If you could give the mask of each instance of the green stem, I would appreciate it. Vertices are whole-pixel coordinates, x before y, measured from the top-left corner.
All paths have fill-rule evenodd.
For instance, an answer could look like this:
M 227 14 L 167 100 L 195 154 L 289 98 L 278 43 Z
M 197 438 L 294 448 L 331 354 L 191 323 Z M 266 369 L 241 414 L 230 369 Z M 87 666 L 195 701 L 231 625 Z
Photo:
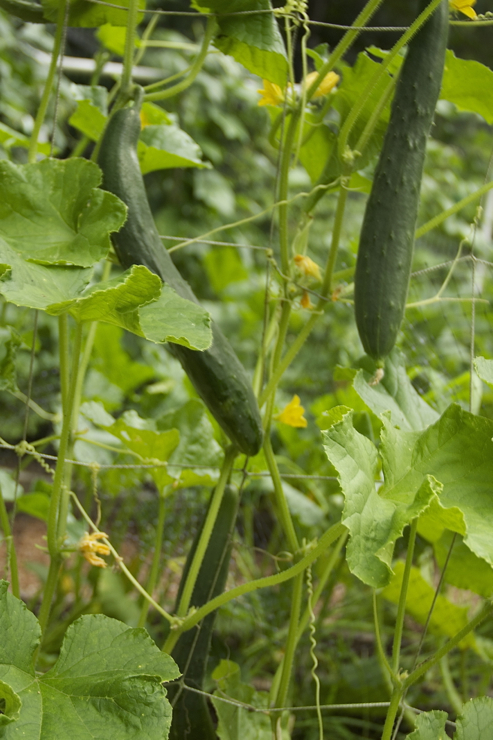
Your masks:
M 68 345 L 68 318 L 67 314 L 61 314 L 58 319 L 59 356 L 60 372 L 60 382 L 62 405 L 62 410 L 64 414 L 67 406 L 67 400 L 70 382 L 70 372 L 69 368 L 70 364 L 70 355 Z
M 454 684 L 453 678 L 451 674 L 448 657 L 447 654 L 440 659 L 440 669 L 445 690 L 450 703 L 457 715 L 462 714 L 463 702 Z
M 347 202 L 347 191 L 344 181 L 341 186 L 334 224 L 331 245 L 327 260 L 322 288 L 320 292 L 322 296 L 308 321 L 301 330 L 280 361 L 275 364 L 273 373 L 268 383 L 260 395 L 259 402 L 260 407 L 273 395 L 282 376 L 303 346 L 316 323 L 320 314 L 326 306 L 326 301 L 324 300 L 332 289 L 332 282 L 333 272 L 340 240 L 345 209 Z
M 291 163 L 291 159 L 295 142 L 296 129 L 300 119 L 301 112 L 299 108 L 291 114 L 285 139 L 283 142 L 280 165 L 279 176 L 279 190 L 278 194 L 279 206 L 279 238 L 281 262 L 281 268 L 284 275 L 289 277 L 291 273 L 291 256 L 289 246 L 288 213 L 289 177 L 289 172 Z
M 285 706 L 287 696 L 293 667 L 294 657 L 298 639 L 299 625 L 303 589 L 304 573 L 302 572 L 295 577 L 292 589 L 290 619 L 289 623 L 288 634 L 283 657 L 281 678 L 275 702 L 275 706 L 279 708 Z
M 124 54 L 123 61 L 123 70 L 120 91 L 120 96 L 128 97 L 132 83 L 132 75 L 134 59 L 136 31 L 138 23 L 138 15 L 139 7 L 138 0 L 129 0 L 126 33 Z
M 64 416 L 53 486 L 52 500 L 55 495 L 59 496 L 57 531 L 57 549 L 62 546 L 65 536 L 69 504 L 69 492 L 71 479 L 72 463 L 66 462 L 67 458 L 72 459 L 71 453 L 73 449 L 73 427 L 77 420 L 75 416 L 77 384 L 79 369 L 82 339 L 82 324 L 78 323 L 76 325 L 73 347 L 72 367 L 69 392 L 67 399 L 67 407 L 64 412 Z M 51 555 L 50 540 L 48 535 L 48 545 Z M 52 514 L 50 501 L 50 518 Z
M 166 507 L 165 502 L 166 496 L 164 490 L 159 493 L 159 501 L 158 518 L 154 548 L 154 554 L 150 574 L 146 586 L 146 591 L 152 595 L 156 585 L 160 567 L 164 528 L 166 512 Z M 149 601 L 145 599 L 142 604 L 138 625 L 137 626 L 143 628 L 145 627 L 148 612 L 150 606 Z
M 290 549 L 293 554 L 299 549 L 298 539 L 295 531 L 291 515 L 288 508 L 279 472 L 271 444 L 270 436 L 266 435 L 263 448 L 265 456 L 274 487 L 275 500 L 280 521 Z
M 365 90 L 359 97 L 350 112 L 340 132 L 338 143 L 339 158 L 343 159 L 345 155 L 348 142 L 349 136 L 363 109 L 372 93 L 389 66 L 400 51 L 410 40 L 440 4 L 443 0 L 431 0 L 430 5 L 427 6 L 413 23 L 397 42 L 387 55 L 378 69 L 372 77 Z
M 61 0 L 58 7 L 57 24 L 52 53 L 51 60 L 42 96 L 30 139 L 30 143 L 28 153 L 28 162 L 33 164 L 36 160 L 39 134 L 44 121 L 47 109 L 52 92 L 54 79 L 56 74 L 58 59 L 61 49 L 64 33 L 64 29 L 67 0 Z
M 403 691 L 400 686 L 396 686 L 392 692 L 390 705 L 388 709 L 381 740 L 392 740 L 392 733 L 396 717 L 403 695 Z
M 202 68 L 204 62 L 207 55 L 210 43 L 216 31 L 217 26 L 215 18 L 210 15 L 207 19 L 204 35 L 200 51 L 191 67 L 190 71 L 185 79 L 173 86 L 163 91 L 147 94 L 144 99 L 147 101 L 154 101 L 167 99 L 180 93 L 191 85 L 194 81 Z
M 435 228 L 448 218 L 461 210 L 471 203 L 479 199 L 487 192 L 493 188 L 493 180 L 484 185 L 473 193 L 462 199 L 453 206 L 439 214 L 424 224 L 416 230 L 415 235 L 416 240 L 420 238 L 430 231 Z
M 222 500 L 225 488 L 238 452 L 235 447 L 230 447 L 226 452 L 219 480 L 215 488 L 195 553 L 187 577 L 183 590 L 177 612 L 177 616 L 184 617 L 188 611 L 192 595 L 202 562 L 206 551 Z
M 389 676 L 391 679 L 394 686 L 396 685 L 396 680 L 397 678 L 389 663 L 382 643 L 378 610 L 377 594 L 375 589 L 373 591 L 373 611 L 374 617 L 375 635 L 378 655 L 381 662 L 387 671 Z
M 400 592 L 392 652 L 392 671 L 394 675 L 398 675 L 400 660 L 400 653 L 404 622 L 408 589 L 416 538 L 418 518 L 415 518 L 411 523 L 410 532 L 405 565 Z
M 0 525 L 3 531 L 7 549 L 7 558 L 12 591 L 13 595 L 19 598 L 20 594 L 18 571 L 16 552 L 8 515 L 2 493 L 1 486 L 0 488 Z
M 294 565 L 282 572 L 246 583 L 227 591 L 213 599 L 185 619 L 177 631 L 179 634 L 192 628 L 210 613 L 232 600 L 251 592 L 261 589 L 276 586 L 293 578 L 302 572 L 312 563 L 329 547 L 347 531 L 340 521 L 324 533 L 316 546 Z

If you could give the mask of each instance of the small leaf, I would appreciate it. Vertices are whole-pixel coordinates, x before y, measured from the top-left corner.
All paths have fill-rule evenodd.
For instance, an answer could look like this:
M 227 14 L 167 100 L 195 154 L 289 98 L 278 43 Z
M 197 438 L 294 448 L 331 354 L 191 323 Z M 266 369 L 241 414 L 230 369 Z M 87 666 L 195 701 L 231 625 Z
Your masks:
M 202 154 L 200 148 L 192 138 L 176 125 L 175 124 L 146 125 L 141 132 L 137 150 L 141 170 L 143 174 L 156 170 L 180 167 L 209 168 L 210 164 L 202 161 Z
M 483 357 L 479 356 L 474 359 L 474 365 L 476 372 L 480 379 L 487 383 L 489 385 L 493 387 L 493 360 L 488 360 Z
M 447 740 L 448 736 L 445 731 L 447 717 L 447 713 L 439 710 L 435 710 L 428 712 L 424 712 L 416 716 L 416 730 L 407 736 L 407 740 Z

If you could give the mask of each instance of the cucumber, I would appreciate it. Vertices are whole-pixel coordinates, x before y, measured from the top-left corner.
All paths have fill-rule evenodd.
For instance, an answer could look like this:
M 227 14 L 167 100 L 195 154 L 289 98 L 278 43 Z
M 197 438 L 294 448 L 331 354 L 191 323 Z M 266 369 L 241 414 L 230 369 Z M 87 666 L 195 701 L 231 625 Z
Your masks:
M 0 8 L 17 17 L 25 22 L 38 23 L 49 23 L 49 21 L 45 19 L 42 6 L 30 0 L 0 0 Z
M 98 161 L 103 173 L 103 188 L 118 196 L 128 207 L 127 220 L 122 229 L 112 236 L 115 250 L 123 267 L 127 268 L 135 264 L 144 265 L 172 287 L 181 297 L 197 302 L 194 293 L 175 267 L 158 234 L 149 205 L 138 160 L 136 147 L 140 130 L 139 106 L 138 101 L 133 108 L 122 108 L 112 116 L 103 135 Z M 196 390 L 226 434 L 241 452 L 250 456 L 257 454 L 262 446 L 263 432 L 259 409 L 251 384 L 243 367 L 230 344 L 214 321 L 212 327 L 213 341 L 211 347 L 203 352 L 191 350 L 180 345 L 173 345 L 173 350 Z
M 366 207 L 361 233 L 356 267 L 354 297 L 357 328 L 366 353 L 380 365 L 393 348 L 403 319 L 410 278 L 420 191 L 427 142 L 442 81 L 448 33 L 449 9 L 448 0 L 443 0 L 410 42 L 397 84 L 388 127 L 376 169 L 373 185 Z M 420 0 L 420 12 L 428 6 L 430 0 Z
M 219 511 L 191 598 L 191 606 L 200 607 L 221 593 L 225 586 L 231 554 L 232 540 L 238 509 L 238 495 L 232 487 L 226 486 Z M 217 740 L 206 698 L 202 695 L 185 690 L 178 684 L 168 688 L 168 696 L 173 708 L 173 716 L 169 740 Z M 182 672 L 186 684 L 194 688 L 201 689 L 205 675 L 216 611 L 205 617 L 199 625 L 182 634 L 172 652 L 172 656 Z M 195 538 L 182 575 L 176 604 L 179 604 L 182 590 L 191 564 L 200 535 L 201 527 Z

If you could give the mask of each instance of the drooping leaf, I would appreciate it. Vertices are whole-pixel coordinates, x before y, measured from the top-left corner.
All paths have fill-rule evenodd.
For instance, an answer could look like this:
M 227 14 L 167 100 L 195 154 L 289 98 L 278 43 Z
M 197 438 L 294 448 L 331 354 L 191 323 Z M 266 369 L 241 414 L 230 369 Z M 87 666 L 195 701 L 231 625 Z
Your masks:
M 352 423 L 352 413 L 350 409 L 340 407 L 335 409 L 328 416 L 329 428 L 322 433 L 327 456 L 336 469 L 345 501 L 342 522 L 349 530 L 351 535 L 347 550 L 348 565 L 353 573 L 366 583 L 374 587 L 380 587 L 388 583 L 391 573 L 391 562 L 394 543 L 408 523 L 421 514 L 440 491 L 440 483 L 431 476 L 423 476 L 419 484 L 407 498 L 390 494 L 384 498 L 376 489 L 375 485 L 379 464 L 377 450 L 370 440 L 355 430 Z M 385 443 L 382 439 L 382 449 Z
M 151 341 L 158 343 L 167 341 L 182 345 L 191 349 L 202 350 L 208 349 L 212 342 L 211 318 L 207 311 L 193 302 L 181 297 L 168 285 L 164 284 L 160 294 L 156 300 L 142 307 L 139 311 L 140 323 L 144 336 Z
M 448 49 L 446 55 L 444 74 L 440 98 L 453 103 L 457 106 L 458 110 L 476 113 L 483 117 L 488 124 L 493 124 L 493 71 L 479 62 L 457 58 L 453 51 Z
M 469 590 L 489 599 L 493 594 L 493 569 L 491 565 L 476 556 L 462 541 L 457 535 L 448 561 L 445 576 L 447 582 L 459 588 Z M 443 569 L 449 553 L 453 535 L 451 531 L 445 531 L 437 541 L 433 542 L 434 553 L 439 567 Z
M 97 165 L 89 161 L 81 159 L 55 160 L 47 159 L 33 164 L 15 165 L 5 160 L 0 162 L 0 263 L 11 264 L 7 258 L 12 252 L 25 260 L 46 265 L 74 265 L 87 268 L 107 255 L 110 246 L 110 233 L 119 229 L 124 223 L 126 211 L 124 204 L 112 194 L 100 189 L 101 173 Z
M 414 431 L 419 431 L 434 423 L 439 417 L 438 413 L 424 401 L 414 388 L 406 371 L 405 358 L 395 347 L 385 361 L 383 378 L 375 385 L 370 384 L 375 374 L 376 367 L 370 358 L 365 357 L 361 362 L 362 368 L 355 373 L 353 381 L 353 386 L 356 392 L 372 412 L 377 416 L 386 411 L 390 412 L 392 424 L 403 430 Z
M 47 673 L 37 677 L 33 665 L 34 654 L 39 644 L 41 632 L 36 618 L 21 601 L 7 591 L 8 583 L 0 581 L 0 628 L 3 638 L 0 644 L 0 692 L 6 695 L 5 683 L 10 690 L 11 722 L 0 728 L 1 737 L 7 740 L 21 738 L 43 740 L 92 740 L 96 738 L 117 737 L 121 740 L 134 740 L 137 736 L 151 740 L 165 740 L 168 736 L 171 718 L 171 709 L 162 683 L 178 678 L 179 672 L 171 657 L 159 650 L 144 629 L 130 629 L 124 624 L 103 615 L 86 615 L 74 622 L 67 630 L 57 662 Z M 22 704 L 18 712 L 14 692 Z
M 112 383 L 118 387 L 126 394 L 155 377 L 156 370 L 149 365 L 133 360 L 122 346 L 123 331 L 118 327 L 109 324 L 99 323 L 95 338 L 92 364 L 93 368 L 100 372 Z
M 201 11 L 216 13 L 219 29 L 214 42 L 217 48 L 233 57 L 251 72 L 284 88 L 287 80 L 288 68 L 286 50 L 274 14 L 269 0 L 208 0 L 197 2 L 193 0 L 192 6 Z

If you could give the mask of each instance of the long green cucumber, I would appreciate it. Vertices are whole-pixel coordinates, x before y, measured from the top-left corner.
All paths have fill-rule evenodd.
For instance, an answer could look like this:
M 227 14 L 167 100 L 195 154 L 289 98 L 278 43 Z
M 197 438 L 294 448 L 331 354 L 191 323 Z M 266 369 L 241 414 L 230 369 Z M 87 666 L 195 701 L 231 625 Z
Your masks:
M 411 272 L 415 230 L 427 140 L 430 130 L 442 80 L 448 33 L 449 0 L 443 0 L 409 43 L 407 54 L 401 69 L 392 106 L 390 120 L 376 169 L 372 188 L 366 207 L 361 233 L 356 267 L 354 296 L 357 327 L 366 353 L 380 363 L 393 348 L 403 319 Z M 420 0 L 420 12 L 429 4 L 429 0 Z
M 191 598 L 191 606 L 200 607 L 224 591 L 231 554 L 232 540 L 238 509 L 238 495 L 232 487 L 226 486 L 219 511 Z M 216 735 L 205 696 L 183 689 L 179 684 L 168 688 L 168 695 L 173 708 L 173 716 L 170 736 L 170 740 L 216 740 Z M 202 689 L 206 668 L 215 616 L 213 611 L 198 626 L 182 634 L 171 654 L 182 672 L 185 684 L 197 689 Z M 184 569 L 176 602 L 178 606 L 185 581 L 192 562 L 200 535 L 200 528 L 195 538 Z
M 103 173 L 103 187 L 118 196 L 128 207 L 127 221 L 121 230 L 113 235 L 113 243 L 120 262 L 126 269 L 134 264 L 142 264 L 158 275 L 182 297 L 197 302 L 194 293 L 175 267 L 158 234 L 149 205 L 136 151 L 140 127 L 139 107 L 137 103 L 133 108 L 125 108 L 116 112 L 109 121 L 101 143 L 98 161 Z M 210 348 L 202 352 L 190 350 L 180 345 L 173 345 L 173 350 L 200 396 L 224 431 L 241 452 L 250 456 L 257 454 L 261 447 L 263 439 L 262 425 L 258 406 L 251 384 L 243 367 L 230 344 L 217 325 L 212 322 L 213 342 Z
M 49 23 L 48 19 L 45 19 L 42 6 L 30 0 L 0 0 L 0 8 L 26 22 L 37 23 Z

